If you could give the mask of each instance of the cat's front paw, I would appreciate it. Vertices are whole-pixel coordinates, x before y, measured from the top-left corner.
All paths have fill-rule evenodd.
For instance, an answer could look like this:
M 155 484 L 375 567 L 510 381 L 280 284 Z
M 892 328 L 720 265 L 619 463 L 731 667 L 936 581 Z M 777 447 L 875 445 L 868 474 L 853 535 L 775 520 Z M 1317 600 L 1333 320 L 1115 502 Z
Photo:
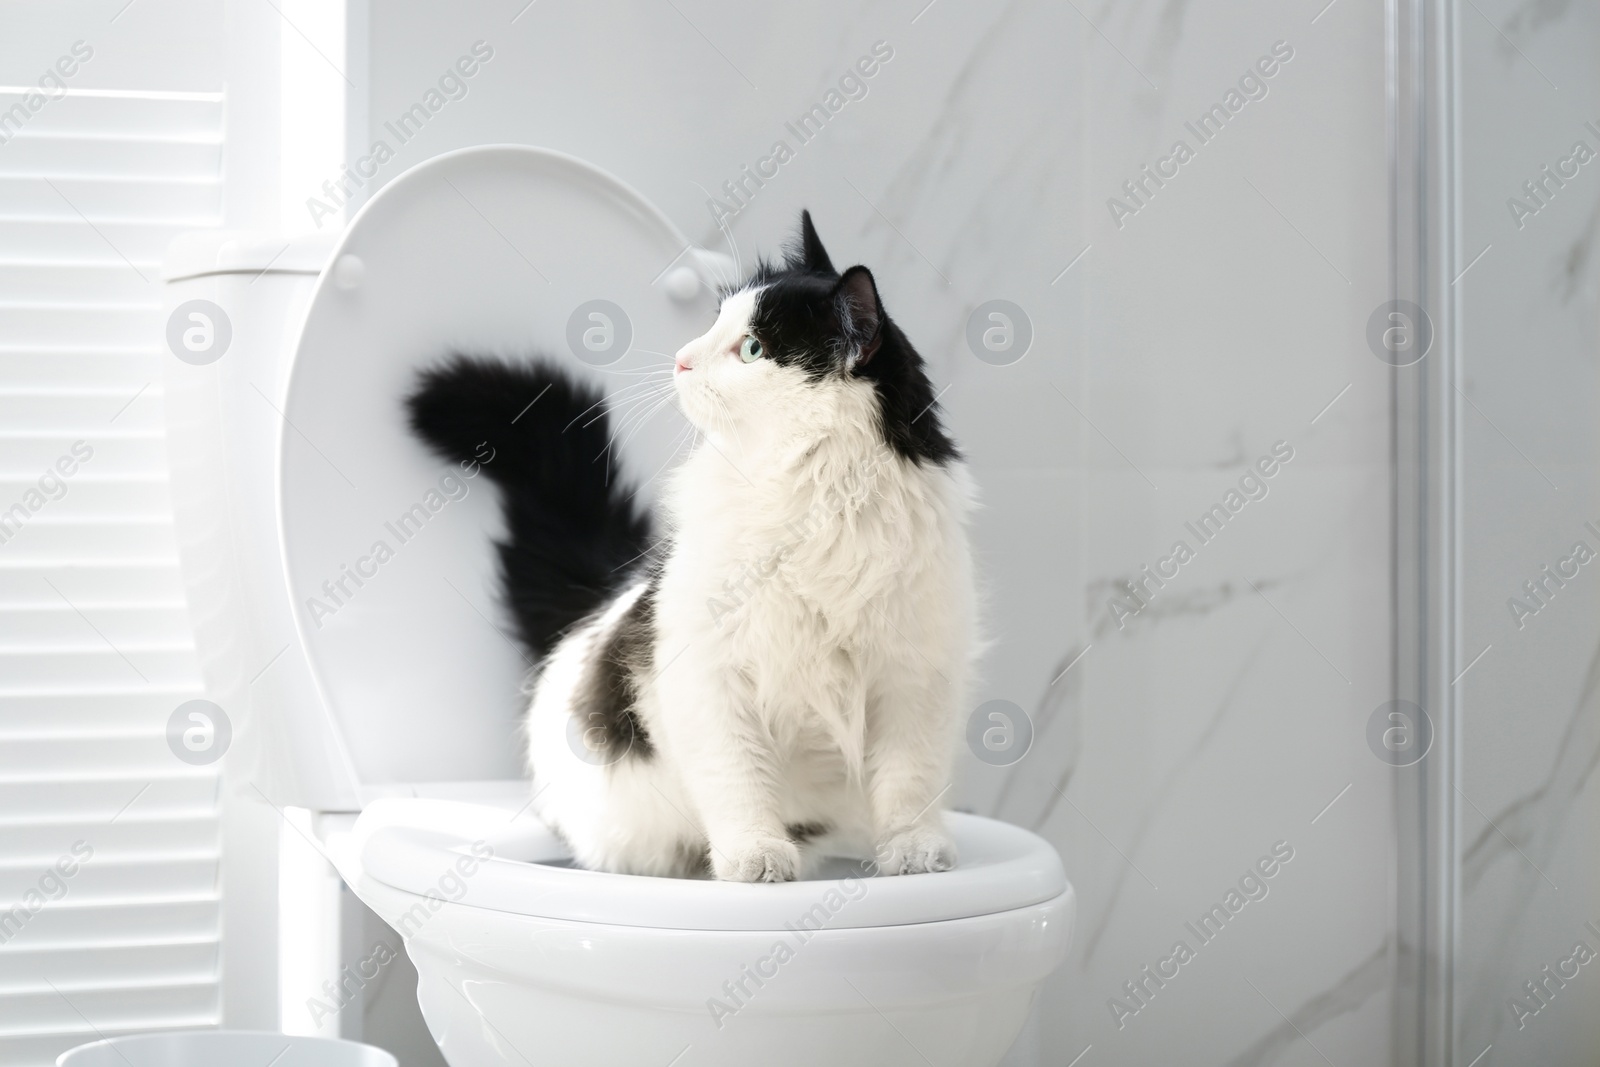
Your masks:
M 799 848 L 786 838 L 766 836 L 753 836 L 719 846 L 714 844 L 711 852 L 714 875 L 720 880 L 751 882 L 779 882 L 793 880 L 797 877 L 800 864 Z
M 956 848 L 952 839 L 941 829 L 929 827 L 917 827 L 894 833 L 880 842 L 875 854 L 878 873 L 886 875 L 914 874 L 951 870 L 957 862 Z

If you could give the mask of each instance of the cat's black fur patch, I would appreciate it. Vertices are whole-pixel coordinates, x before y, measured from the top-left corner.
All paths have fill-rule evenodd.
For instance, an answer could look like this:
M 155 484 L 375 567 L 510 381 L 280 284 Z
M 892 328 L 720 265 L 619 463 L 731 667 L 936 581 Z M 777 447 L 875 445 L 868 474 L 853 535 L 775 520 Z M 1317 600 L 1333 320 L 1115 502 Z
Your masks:
M 798 845 L 805 843 L 828 832 L 830 828 L 824 824 L 816 822 L 808 822 L 806 823 L 790 824 L 785 827 L 786 832 L 791 841 Z
M 575 689 L 572 712 L 584 734 L 584 745 L 607 765 L 625 757 L 650 759 L 654 748 L 638 714 L 639 680 L 650 675 L 655 639 L 655 610 L 656 579 L 652 576 L 645 588 L 586 659 L 584 674 Z
M 505 596 L 520 638 L 536 660 L 549 653 L 562 633 L 601 606 L 636 577 L 628 567 L 644 556 L 651 541 L 650 520 L 627 499 L 627 487 L 619 483 L 600 392 L 542 364 L 505 362 L 459 355 L 421 374 L 407 404 L 411 428 L 442 457 L 458 463 L 481 463 L 481 471 L 501 487 L 506 536 L 497 546 Z
M 849 375 L 871 382 L 878 398 L 881 430 L 886 443 L 901 457 L 931 464 L 946 464 L 959 458 L 959 452 L 942 427 L 938 405 L 924 362 L 904 333 L 884 312 L 875 283 L 865 268 L 851 268 L 842 276 L 836 272 L 806 210 L 802 212 L 799 232 L 780 262 L 761 260 L 742 288 L 759 287 L 750 328 L 770 359 L 781 365 L 799 367 L 812 379 Z M 862 287 L 870 296 L 871 308 L 850 301 L 846 279 L 863 274 Z M 852 357 L 859 352 L 871 353 L 852 364 Z

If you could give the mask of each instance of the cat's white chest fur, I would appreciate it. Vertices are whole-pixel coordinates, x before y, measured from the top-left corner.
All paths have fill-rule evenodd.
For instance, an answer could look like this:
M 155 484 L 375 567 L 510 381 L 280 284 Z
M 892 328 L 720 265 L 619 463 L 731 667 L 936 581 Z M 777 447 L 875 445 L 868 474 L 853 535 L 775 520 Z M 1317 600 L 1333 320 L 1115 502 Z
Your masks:
M 973 641 L 973 591 L 964 526 L 971 495 L 958 465 L 930 469 L 900 458 L 882 444 L 863 409 L 857 432 L 811 442 L 768 442 L 733 453 L 728 439 L 703 445 L 676 475 L 667 502 L 675 545 L 662 570 L 656 604 L 658 678 L 645 708 L 646 726 L 672 762 L 714 775 L 719 762 L 748 766 L 751 752 L 759 752 L 754 776 L 730 775 L 723 790 L 685 781 L 688 794 L 717 794 L 731 824 L 748 823 L 754 810 L 775 807 L 782 823 L 826 826 L 843 840 L 869 843 L 880 837 L 895 802 L 883 793 L 881 749 L 890 743 L 915 753 L 914 777 L 945 780 Z M 880 781 L 875 811 L 873 778 Z

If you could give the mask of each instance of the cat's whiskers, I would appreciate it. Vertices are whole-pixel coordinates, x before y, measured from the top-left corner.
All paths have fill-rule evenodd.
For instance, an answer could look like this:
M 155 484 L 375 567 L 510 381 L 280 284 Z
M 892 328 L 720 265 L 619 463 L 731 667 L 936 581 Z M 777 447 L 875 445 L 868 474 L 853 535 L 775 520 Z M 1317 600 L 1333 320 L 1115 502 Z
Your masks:
M 671 402 L 673 396 L 663 396 L 640 415 L 636 415 L 617 448 L 626 448 L 629 442 L 650 420 Z
M 671 369 L 670 363 L 667 367 L 652 366 L 641 368 L 619 368 L 605 367 L 597 368 L 602 374 L 625 376 L 641 376 L 670 373 Z M 651 350 L 637 349 L 632 349 L 644 354 L 662 356 L 670 361 L 673 357 Z
M 633 351 L 648 355 L 654 355 L 662 358 L 668 361 L 667 366 L 660 368 L 650 368 L 639 373 L 648 373 L 658 371 L 664 373 L 671 373 L 676 357 L 667 353 L 639 348 L 634 348 Z
M 658 549 L 670 541 L 670 535 L 662 535 L 635 556 L 612 569 L 612 574 L 620 571 L 640 560 L 654 555 Z M 642 485 L 628 495 L 624 500 L 631 500 L 632 496 L 637 493 Z
M 620 388 L 607 395 L 600 403 L 588 409 L 592 412 L 596 406 L 613 411 L 642 397 L 654 397 L 671 388 L 671 383 L 662 381 L 642 381 Z
M 686 435 L 692 438 L 699 433 L 692 424 L 686 424 L 676 437 L 674 443 L 668 450 L 668 458 L 659 468 L 630 492 L 624 499 L 631 501 L 645 486 L 649 484 L 677 460 L 682 451 Z M 670 540 L 670 534 L 665 534 L 644 554 L 648 554 L 661 544 Z
M 722 231 L 728 243 L 734 263 L 735 279 L 731 284 L 737 285 L 737 280 L 744 277 L 744 272 L 736 240 L 734 238 L 730 227 L 724 219 L 719 222 L 719 227 Z
M 737 283 L 738 278 L 744 277 L 736 243 L 733 238 L 730 228 L 725 219 L 713 219 L 729 244 L 734 262 L 735 278 L 732 282 L 722 282 L 724 288 L 730 288 Z M 708 202 L 715 199 L 704 187 L 697 182 L 690 182 L 706 196 Z
M 569 429 L 590 413 L 599 409 L 599 414 L 582 424 L 585 428 L 605 415 L 609 405 L 619 402 L 618 398 L 622 398 L 620 402 L 625 403 L 633 398 L 630 394 L 637 390 L 647 392 L 653 387 L 658 388 L 664 383 L 649 380 L 627 384 L 602 397 L 581 411 L 563 430 Z
M 672 397 L 659 394 L 646 394 L 632 400 L 610 428 L 607 444 L 595 461 L 608 453 L 612 453 L 626 443 L 625 438 L 651 418 Z
M 623 434 L 631 435 L 657 412 L 662 409 L 658 405 L 642 414 L 632 423 L 632 429 L 621 427 L 614 429 L 599 456 L 595 456 L 595 463 L 608 454 L 618 457 L 622 449 L 627 447 L 627 441 Z
M 713 389 L 707 389 L 708 392 L 722 413 L 727 433 L 732 436 L 739 452 L 743 455 L 747 450 L 740 433 L 738 422 L 734 417 L 732 410 L 725 398 Z

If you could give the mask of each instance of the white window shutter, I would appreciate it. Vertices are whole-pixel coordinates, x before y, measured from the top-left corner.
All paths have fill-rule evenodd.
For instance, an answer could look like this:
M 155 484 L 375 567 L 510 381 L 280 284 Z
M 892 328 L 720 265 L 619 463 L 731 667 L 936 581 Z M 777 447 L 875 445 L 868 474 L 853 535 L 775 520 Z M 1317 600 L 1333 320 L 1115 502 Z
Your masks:
M 75 1044 L 124 1033 L 217 1024 L 219 1017 L 218 768 L 189 766 L 168 750 L 165 724 L 177 705 L 202 694 L 178 566 L 166 479 L 160 362 L 164 357 L 159 268 L 168 240 L 181 231 L 218 225 L 221 219 L 222 94 L 78 89 L 50 102 L 0 148 L 0 895 L 0 1064 L 46 1064 Z M 45 477 L 81 441 L 72 475 Z M 15 88 L 0 90 L 0 112 L 21 98 Z

